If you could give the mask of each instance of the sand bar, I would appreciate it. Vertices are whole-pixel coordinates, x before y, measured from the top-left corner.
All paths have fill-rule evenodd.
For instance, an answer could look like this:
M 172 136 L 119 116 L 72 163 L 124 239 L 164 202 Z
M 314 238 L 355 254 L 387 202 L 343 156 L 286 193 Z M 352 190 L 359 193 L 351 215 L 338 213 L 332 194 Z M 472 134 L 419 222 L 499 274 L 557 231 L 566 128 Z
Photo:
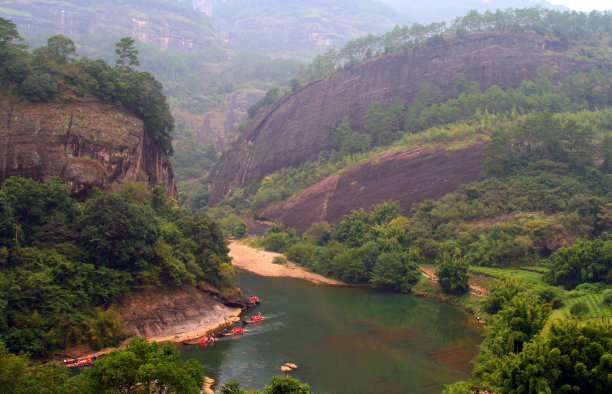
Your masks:
M 276 277 L 283 277 L 303 279 L 317 284 L 344 285 L 344 283 L 333 279 L 327 278 L 321 275 L 309 272 L 292 262 L 288 262 L 287 265 L 273 264 L 273 258 L 283 254 L 253 248 L 240 241 L 232 240 L 229 245 L 230 251 L 229 255 L 232 259 L 232 263 L 234 266 L 261 276 Z

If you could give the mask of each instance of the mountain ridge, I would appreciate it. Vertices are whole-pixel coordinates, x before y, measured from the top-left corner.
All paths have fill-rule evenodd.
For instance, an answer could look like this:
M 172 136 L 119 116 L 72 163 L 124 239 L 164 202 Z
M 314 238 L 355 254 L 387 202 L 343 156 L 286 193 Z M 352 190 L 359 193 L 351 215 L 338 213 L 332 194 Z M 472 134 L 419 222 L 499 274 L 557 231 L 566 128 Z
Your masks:
M 234 187 L 244 187 L 281 168 L 294 167 L 317 158 L 320 151 L 338 149 L 338 142 L 333 134 L 343 118 L 347 116 L 351 126 L 357 132 L 364 131 L 365 115 L 370 103 L 377 100 L 389 102 L 399 96 L 407 106 L 412 102 L 422 82 L 426 81 L 444 91 L 451 91 L 454 75 L 464 71 L 468 81 L 478 82 L 484 91 L 495 84 L 503 88 L 518 86 L 522 81 L 535 78 L 542 68 L 555 69 L 552 79 L 558 80 L 573 72 L 584 71 L 598 63 L 571 59 L 555 44 L 534 33 L 474 33 L 463 38 L 451 39 L 369 60 L 345 71 L 312 82 L 283 97 L 256 115 L 247 125 L 244 132 L 223 155 L 209 176 L 212 204 L 228 196 Z

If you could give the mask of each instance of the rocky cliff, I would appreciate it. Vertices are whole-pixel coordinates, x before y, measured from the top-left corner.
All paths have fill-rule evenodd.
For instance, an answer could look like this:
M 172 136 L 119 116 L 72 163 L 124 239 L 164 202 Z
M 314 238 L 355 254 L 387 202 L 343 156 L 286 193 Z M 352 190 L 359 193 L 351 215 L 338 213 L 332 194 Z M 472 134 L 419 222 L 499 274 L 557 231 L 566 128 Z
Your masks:
M 128 180 L 147 180 L 152 185 L 158 182 L 166 182 L 168 195 L 177 195 L 173 170 L 166 156 L 155 147 L 143 130 L 143 121 L 133 115 L 118 110 L 113 106 L 95 101 L 54 104 L 22 102 L 11 104 L 7 100 L 0 102 L 0 182 L 14 174 L 42 181 L 54 176 L 60 176 L 78 196 L 92 186 L 103 188 Z
M 339 148 L 333 133 L 344 116 L 348 116 L 353 129 L 364 132 L 364 116 L 370 103 L 377 100 L 389 101 L 400 96 L 407 105 L 412 102 L 421 84 L 426 81 L 447 91 L 453 87 L 453 76 L 463 71 L 469 80 L 480 83 L 482 90 L 497 85 L 503 88 L 518 86 L 523 80 L 533 79 L 541 68 L 553 70 L 552 79 L 558 80 L 573 72 L 586 71 L 593 64 L 570 59 L 561 51 L 557 52 L 539 35 L 526 33 L 506 34 L 481 33 L 469 35 L 462 39 L 451 39 L 377 58 L 321 80 L 317 80 L 283 97 L 260 112 L 248 123 L 244 132 L 225 153 L 211 173 L 209 180 L 212 193 L 210 202 L 214 203 L 227 196 L 234 187 L 247 185 L 251 182 L 261 180 L 265 175 L 285 167 L 296 167 L 309 160 L 315 159 L 321 151 Z
M 310 187 L 294 198 L 265 210 L 261 215 L 267 219 L 279 221 L 300 231 L 305 231 L 313 223 L 323 221 L 335 223 L 352 210 L 362 208 L 369 210 L 372 204 L 388 200 L 396 200 L 405 213 L 410 212 L 411 208 L 427 199 L 434 199 L 453 191 L 461 184 L 472 182 L 478 178 L 482 168 L 483 143 L 478 143 L 469 147 L 451 151 L 436 149 L 415 148 L 385 153 L 375 158 L 358 164 L 348 169 L 341 174 L 332 176 Z
M 134 292 L 125 298 L 118 309 L 126 326 L 127 331 L 132 335 L 140 336 L 159 341 L 169 340 L 180 341 L 204 335 L 221 325 L 233 322 L 240 312 L 241 308 L 226 306 L 210 293 L 190 286 L 179 288 L 152 288 Z

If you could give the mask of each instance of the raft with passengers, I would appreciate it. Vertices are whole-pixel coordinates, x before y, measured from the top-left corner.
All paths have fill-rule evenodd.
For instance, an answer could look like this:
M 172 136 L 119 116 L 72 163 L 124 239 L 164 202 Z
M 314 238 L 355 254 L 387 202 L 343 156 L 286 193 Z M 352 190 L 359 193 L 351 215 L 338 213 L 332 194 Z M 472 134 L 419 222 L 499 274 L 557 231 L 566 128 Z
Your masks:
M 266 319 L 266 317 L 261 314 L 261 312 L 257 315 L 252 316 L 250 320 L 242 320 L 242 323 L 245 324 L 261 323 L 262 321 Z

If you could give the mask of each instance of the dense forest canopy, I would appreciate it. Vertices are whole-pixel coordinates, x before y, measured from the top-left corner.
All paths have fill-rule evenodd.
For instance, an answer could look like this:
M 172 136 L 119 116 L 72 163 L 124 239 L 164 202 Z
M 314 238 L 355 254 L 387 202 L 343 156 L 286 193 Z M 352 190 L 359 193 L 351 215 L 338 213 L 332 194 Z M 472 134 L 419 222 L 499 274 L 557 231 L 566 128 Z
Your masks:
M 144 183 L 127 183 L 120 193 L 107 195 L 93 190 L 87 200 L 80 202 L 70 197 L 69 188 L 56 178 L 44 183 L 14 177 L 6 180 L 0 189 L 0 338 L 11 352 L 26 351 L 36 357 L 44 357 L 58 349 L 84 342 L 98 348 L 116 344 L 124 337 L 118 317 L 112 310 L 104 310 L 112 303 L 135 289 L 150 286 L 181 286 L 205 282 L 221 288 L 231 285 L 233 272 L 224 238 L 217 224 L 203 214 L 192 216 L 181 212 L 172 198 L 166 198 L 163 185 L 157 185 L 151 192 Z

